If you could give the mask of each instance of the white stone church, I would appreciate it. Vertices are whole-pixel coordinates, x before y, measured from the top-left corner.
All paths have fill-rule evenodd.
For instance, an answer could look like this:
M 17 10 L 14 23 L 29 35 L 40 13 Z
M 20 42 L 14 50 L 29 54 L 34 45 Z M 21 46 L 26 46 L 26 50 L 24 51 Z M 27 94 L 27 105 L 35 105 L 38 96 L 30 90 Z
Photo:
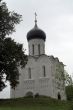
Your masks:
M 28 48 L 29 50 L 28 61 L 25 67 L 25 68 L 22 69 L 20 66 L 19 70 L 20 74 L 19 78 L 19 82 L 18 86 L 17 86 L 14 91 L 14 89 L 11 89 L 11 93 L 10 91 L 11 98 L 15 98 L 27 96 L 30 94 L 32 94 L 34 96 L 38 94 L 39 95 L 47 96 L 50 97 L 58 99 L 65 100 L 66 98 L 65 92 L 64 75 L 64 64 L 61 62 L 60 62 L 58 58 L 54 58 L 53 56 L 49 56 L 45 54 L 45 45 L 46 35 L 42 30 L 38 28 L 37 24 L 37 20 L 35 18 L 35 24 L 34 28 L 30 30 L 27 34 Z

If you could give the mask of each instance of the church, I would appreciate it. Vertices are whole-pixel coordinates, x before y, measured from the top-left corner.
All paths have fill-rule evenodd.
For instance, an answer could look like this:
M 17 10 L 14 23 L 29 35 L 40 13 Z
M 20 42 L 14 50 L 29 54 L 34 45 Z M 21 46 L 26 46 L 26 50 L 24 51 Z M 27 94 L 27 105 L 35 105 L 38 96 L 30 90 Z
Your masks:
M 60 59 L 53 57 L 55 56 L 49 56 L 45 54 L 45 47 L 46 35 L 44 31 L 38 28 L 40 27 L 37 26 L 37 22 L 36 15 L 35 16 L 35 24 L 34 28 L 30 30 L 27 34 L 28 47 L 29 53 L 28 57 L 28 61 L 24 68 L 19 67 L 19 74 L 20 72 L 19 79 L 19 83 L 17 87 L 14 89 L 16 90 L 12 89 L 10 91 L 10 97 L 13 98 L 23 97 L 27 96 L 32 95 L 35 97 L 37 95 L 39 95 L 51 97 L 57 99 L 66 100 L 65 90 L 64 77 L 64 65 L 63 63 L 58 60 Z

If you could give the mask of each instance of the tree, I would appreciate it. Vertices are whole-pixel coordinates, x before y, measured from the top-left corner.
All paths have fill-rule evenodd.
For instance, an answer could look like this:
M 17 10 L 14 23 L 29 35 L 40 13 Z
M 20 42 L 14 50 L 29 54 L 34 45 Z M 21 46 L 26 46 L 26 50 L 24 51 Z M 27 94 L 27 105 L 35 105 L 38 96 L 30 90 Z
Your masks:
M 66 86 L 66 92 L 67 100 L 73 101 L 73 85 L 70 85 Z
M 10 38 L 6 38 L 6 35 L 8 35 L 14 32 L 15 30 L 15 24 L 19 24 L 21 20 L 21 15 L 18 14 L 13 12 L 10 12 L 7 7 L 5 2 L 2 2 L 2 0 L 0 0 L 0 91 L 1 91 L 6 87 L 5 82 L 3 78 L 4 78 L 4 74 L 6 74 L 6 80 L 10 81 L 10 84 L 12 88 L 15 88 L 17 85 L 19 81 L 18 82 L 19 78 L 19 71 L 18 69 L 21 64 L 21 67 L 24 67 L 27 62 L 27 57 L 24 53 L 23 47 L 22 44 L 17 43 L 13 40 Z
M 64 71 L 65 83 L 66 86 L 72 85 L 73 83 L 72 77 L 65 71 Z
M 68 100 L 72 101 L 73 99 L 73 81 L 71 76 L 65 71 L 64 73 L 65 75 L 65 87 L 67 99 Z
M 7 7 L 5 2 L 2 2 L 2 0 L 0 0 L 0 38 L 4 38 L 5 36 L 10 34 L 15 31 L 15 24 L 19 24 L 21 20 L 21 15 L 18 14 L 14 12 L 10 12 Z

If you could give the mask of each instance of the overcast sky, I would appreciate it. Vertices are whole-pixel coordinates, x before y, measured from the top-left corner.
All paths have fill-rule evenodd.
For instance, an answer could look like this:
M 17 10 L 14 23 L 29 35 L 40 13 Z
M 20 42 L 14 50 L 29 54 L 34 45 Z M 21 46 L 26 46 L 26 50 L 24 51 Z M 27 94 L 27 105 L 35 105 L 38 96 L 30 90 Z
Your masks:
M 47 55 L 52 55 L 59 58 L 59 60 L 63 62 L 66 66 L 65 69 L 66 69 L 68 73 L 72 75 L 73 71 L 73 0 L 4 0 L 7 4 L 8 7 L 10 11 L 14 11 L 22 15 L 22 17 L 23 21 L 18 25 L 16 27 L 16 32 L 9 36 L 12 37 L 16 41 L 23 44 L 24 48 L 25 50 L 26 48 L 26 53 L 28 53 L 28 45 L 26 37 L 28 31 L 34 27 L 34 20 L 35 16 L 34 15 L 35 11 L 37 13 L 38 27 L 45 31 L 46 35 L 45 50 Z M 6 89 L 8 92 L 9 93 L 9 89 Z M 6 98 L 8 95 L 7 93 Z M 0 97 L 2 95 L 1 93 Z M 4 97 L 4 94 L 3 95 Z

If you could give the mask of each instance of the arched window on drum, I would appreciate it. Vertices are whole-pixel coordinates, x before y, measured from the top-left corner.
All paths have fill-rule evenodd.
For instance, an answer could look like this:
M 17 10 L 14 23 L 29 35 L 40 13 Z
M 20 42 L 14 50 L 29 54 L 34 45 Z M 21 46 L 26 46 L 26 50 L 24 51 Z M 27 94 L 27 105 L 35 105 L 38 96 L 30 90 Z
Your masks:
M 31 68 L 28 68 L 28 79 L 31 79 Z

